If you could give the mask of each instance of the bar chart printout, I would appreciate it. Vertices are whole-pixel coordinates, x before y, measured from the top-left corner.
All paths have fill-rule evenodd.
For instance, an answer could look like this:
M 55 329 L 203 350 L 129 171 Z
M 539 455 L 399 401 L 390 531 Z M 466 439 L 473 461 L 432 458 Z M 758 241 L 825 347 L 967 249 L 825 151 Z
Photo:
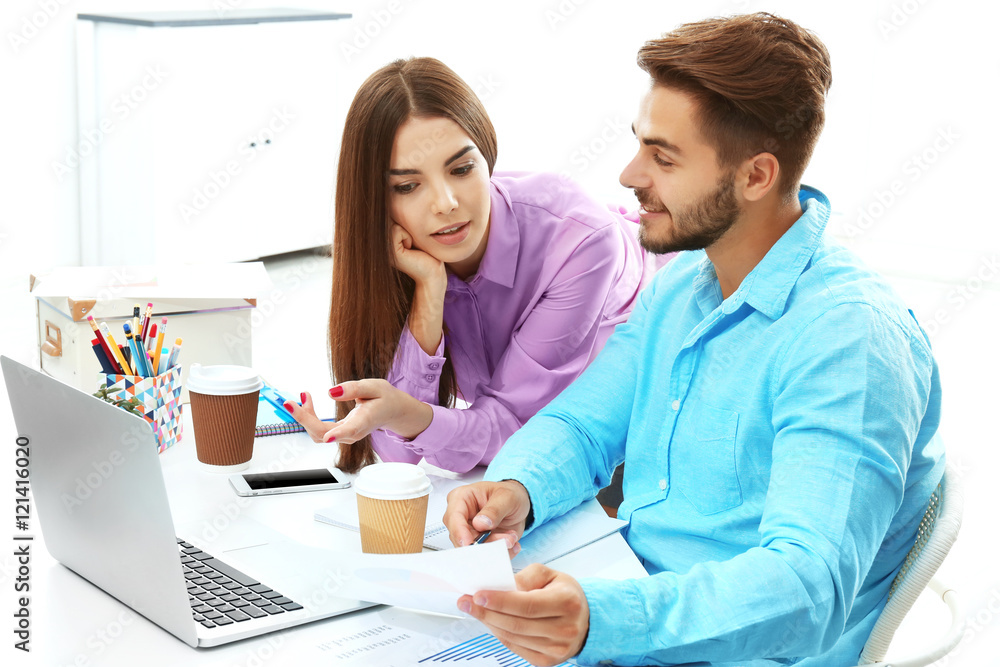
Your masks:
M 445 663 L 458 663 L 464 666 L 473 667 L 531 667 L 529 663 L 509 650 L 495 637 L 489 634 L 484 634 L 418 661 L 422 664 Z M 556 667 L 574 667 L 568 662 L 564 662 Z

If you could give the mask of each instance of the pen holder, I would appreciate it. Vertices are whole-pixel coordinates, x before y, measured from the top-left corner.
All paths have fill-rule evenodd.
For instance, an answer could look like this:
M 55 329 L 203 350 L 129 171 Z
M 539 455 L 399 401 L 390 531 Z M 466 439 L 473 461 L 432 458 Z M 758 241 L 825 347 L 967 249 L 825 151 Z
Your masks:
M 178 365 L 155 377 L 145 377 L 126 375 L 100 374 L 106 384 L 94 395 L 108 402 L 113 403 L 144 418 L 153 427 L 159 453 L 180 441 L 182 434 L 181 405 L 181 366 Z

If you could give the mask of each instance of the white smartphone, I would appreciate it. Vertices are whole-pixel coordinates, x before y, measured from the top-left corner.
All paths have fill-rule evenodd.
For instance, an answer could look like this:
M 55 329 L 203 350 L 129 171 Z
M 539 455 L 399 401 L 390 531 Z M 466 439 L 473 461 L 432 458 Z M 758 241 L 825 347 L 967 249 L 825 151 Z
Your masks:
M 249 474 L 238 474 L 229 476 L 229 480 L 237 495 L 244 496 L 253 496 L 348 488 L 350 481 L 343 481 L 337 477 L 338 472 L 330 468 L 315 469 Z

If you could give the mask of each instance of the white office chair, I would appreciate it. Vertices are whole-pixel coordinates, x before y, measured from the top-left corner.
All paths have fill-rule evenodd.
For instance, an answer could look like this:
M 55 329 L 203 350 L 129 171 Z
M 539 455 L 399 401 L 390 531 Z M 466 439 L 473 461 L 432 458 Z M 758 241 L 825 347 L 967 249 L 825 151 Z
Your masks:
M 879 667 L 924 667 L 938 660 L 956 647 L 961 638 L 964 626 L 958 595 L 933 577 L 957 537 L 961 524 L 964 500 L 957 475 L 951 465 L 947 465 L 942 481 L 930 498 L 927 510 L 920 524 L 916 540 L 891 586 L 888 602 L 879 616 L 860 656 L 860 665 Z M 894 634 L 905 616 L 925 587 L 929 587 L 949 608 L 951 615 L 951 626 L 944 638 L 933 648 L 919 655 L 901 660 L 883 661 Z

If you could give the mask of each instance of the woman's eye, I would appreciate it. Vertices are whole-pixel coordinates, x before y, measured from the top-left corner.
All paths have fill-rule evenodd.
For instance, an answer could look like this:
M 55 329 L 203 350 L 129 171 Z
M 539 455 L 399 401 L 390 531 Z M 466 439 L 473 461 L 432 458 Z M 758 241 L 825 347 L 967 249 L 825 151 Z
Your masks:
M 406 184 L 395 185 L 394 190 L 398 193 L 402 194 L 406 194 L 413 191 L 418 185 L 414 183 L 404 183 Z
M 673 163 L 667 161 L 662 158 L 657 154 L 653 154 L 653 161 L 658 165 L 666 167 L 673 166 Z
M 475 164 L 467 164 L 469 165 L 464 165 L 453 170 L 453 174 L 458 176 L 462 176 L 466 175 L 473 170 Z

